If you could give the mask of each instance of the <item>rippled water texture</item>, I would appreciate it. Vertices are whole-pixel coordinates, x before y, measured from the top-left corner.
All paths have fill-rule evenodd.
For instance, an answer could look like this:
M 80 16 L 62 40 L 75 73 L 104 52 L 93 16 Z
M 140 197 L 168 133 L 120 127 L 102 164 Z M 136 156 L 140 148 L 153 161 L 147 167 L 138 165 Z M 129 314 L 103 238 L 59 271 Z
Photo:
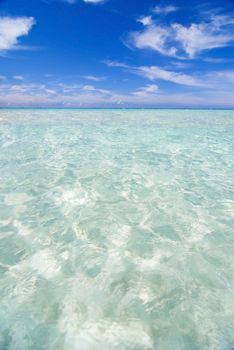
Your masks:
M 234 248 L 233 217 L 234 111 L 146 110 L 2 110 L 0 112 L 0 344 L 0 350 L 126 350 L 144 350 L 148 349 L 167 350 L 230 350 L 234 348 Z

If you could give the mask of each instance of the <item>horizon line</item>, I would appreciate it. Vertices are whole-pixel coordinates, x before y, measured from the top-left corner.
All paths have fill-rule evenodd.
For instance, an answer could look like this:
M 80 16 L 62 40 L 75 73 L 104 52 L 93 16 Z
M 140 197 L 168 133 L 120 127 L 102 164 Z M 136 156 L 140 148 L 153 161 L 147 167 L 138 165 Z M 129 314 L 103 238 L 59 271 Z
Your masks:
M 38 106 L 34 107 L 33 106 L 29 107 L 29 106 L 25 107 L 19 106 L 11 106 L 13 107 L 5 106 L 0 106 L 0 110 L 9 109 L 61 109 L 61 110 L 65 109 L 70 110 L 68 109 L 85 110 L 91 110 L 89 109 L 96 110 L 169 110 L 220 110 L 234 110 L 234 107 L 50 107 L 52 106 L 46 107 L 47 106 L 42 107 Z

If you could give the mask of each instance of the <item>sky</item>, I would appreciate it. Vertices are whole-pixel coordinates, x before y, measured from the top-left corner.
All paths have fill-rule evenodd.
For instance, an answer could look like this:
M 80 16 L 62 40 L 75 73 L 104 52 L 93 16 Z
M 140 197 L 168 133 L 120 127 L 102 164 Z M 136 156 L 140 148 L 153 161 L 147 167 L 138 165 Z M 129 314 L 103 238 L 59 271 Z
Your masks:
M 234 0 L 214 0 L 210 1 L 192 0 L 71 0 L 0 0 L 0 107 L 45 107 L 150 108 L 154 107 L 161 108 L 234 108 Z

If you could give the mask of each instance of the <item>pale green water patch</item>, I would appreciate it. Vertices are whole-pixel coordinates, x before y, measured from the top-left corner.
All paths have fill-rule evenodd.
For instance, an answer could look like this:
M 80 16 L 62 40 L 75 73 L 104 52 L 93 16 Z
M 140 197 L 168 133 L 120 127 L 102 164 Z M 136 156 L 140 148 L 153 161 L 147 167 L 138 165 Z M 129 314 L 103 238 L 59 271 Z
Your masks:
M 234 111 L 172 110 L 20 110 L 0 110 L 0 349 L 64 349 L 68 350 L 151 349 L 220 349 L 231 350 L 234 346 L 234 237 L 233 233 L 234 215 L 233 167 L 234 161 Z

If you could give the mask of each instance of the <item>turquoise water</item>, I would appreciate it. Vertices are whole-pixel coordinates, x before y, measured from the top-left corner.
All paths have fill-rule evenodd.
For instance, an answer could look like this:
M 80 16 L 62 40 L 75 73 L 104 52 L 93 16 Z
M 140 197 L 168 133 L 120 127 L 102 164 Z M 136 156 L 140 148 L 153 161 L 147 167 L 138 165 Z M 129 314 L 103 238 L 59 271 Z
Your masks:
M 234 193 L 233 189 L 234 151 L 234 111 L 170 110 L 14 110 L 1 109 L 0 115 L 0 349 L 21 350 L 115 350 L 144 350 L 148 349 L 165 350 L 230 350 L 234 348 Z

